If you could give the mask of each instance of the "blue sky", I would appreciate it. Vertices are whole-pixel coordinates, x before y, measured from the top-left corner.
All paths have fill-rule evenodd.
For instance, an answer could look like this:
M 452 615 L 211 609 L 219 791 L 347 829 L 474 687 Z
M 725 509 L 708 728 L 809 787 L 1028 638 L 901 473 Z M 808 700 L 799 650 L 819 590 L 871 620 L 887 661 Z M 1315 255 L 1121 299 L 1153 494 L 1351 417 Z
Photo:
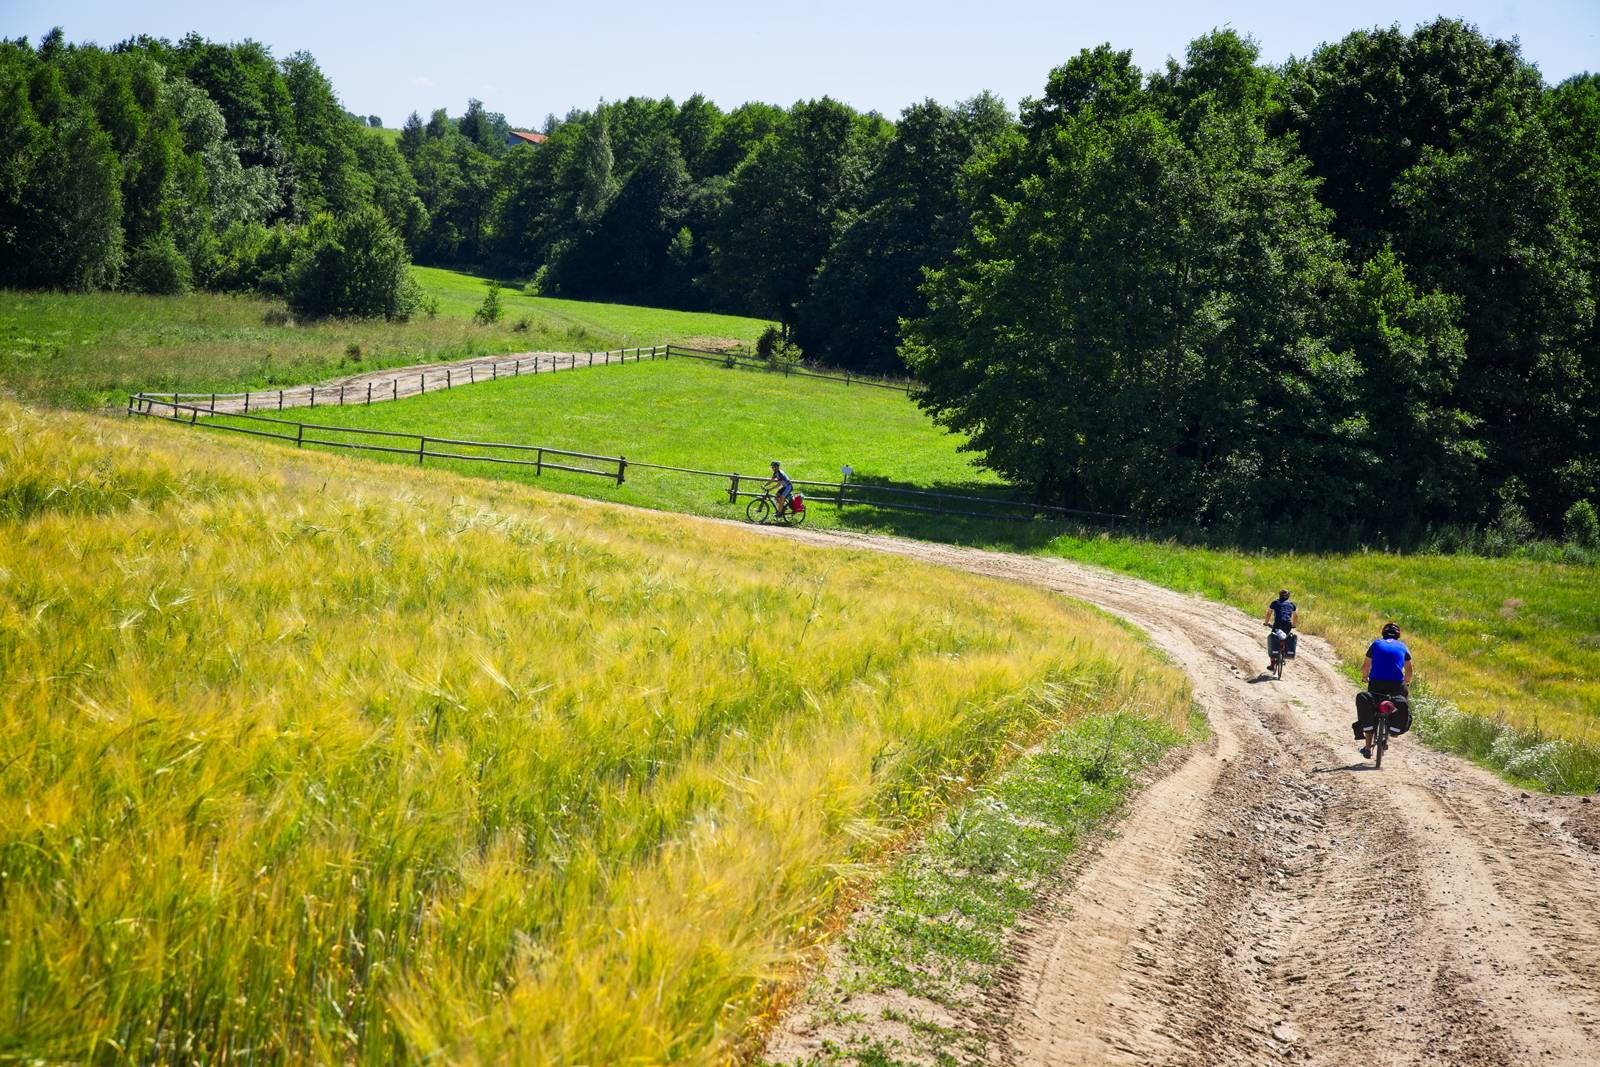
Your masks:
M 1039 91 L 1049 70 L 1080 49 L 1106 41 L 1131 50 L 1147 70 L 1181 54 L 1190 39 L 1218 25 L 1253 34 L 1269 61 L 1302 54 L 1355 28 L 1398 23 L 1407 28 L 1442 13 L 1466 19 L 1494 36 L 1520 38 L 1525 55 L 1552 81 L 1600 66 L 1600 0 L 1459 0 L 1451 6 L 1402 0 L 1304 3 L 1297 0 L 1203 5 L 1177 0 L 1097 0 L 1093 2 L 804 0 L 784 5 L 728 0 L 616 0 L 425 2 L 347 3 L 336 0 L 113 2 L 105 0 L 0 0 L 0 36 L 36 38 L 58 23 L 72 40 L 110 44 L 139 32 L 175 38 L 192 29 L 219 41 L 255 38 L 281 56 L 304 48 L 315 55 L 350 109 L 397 126 L 407 113 L 445 105 L 455 115 L 475 96 L 519 125 L 536 125 L 545 114 L 633 95 L 685 97 L 698 90 L 727 108 L 753 98 L 781 104 L 825 94 L 891 115 L 924 96 L 950 102 L 989 88 L 1012 104 Z

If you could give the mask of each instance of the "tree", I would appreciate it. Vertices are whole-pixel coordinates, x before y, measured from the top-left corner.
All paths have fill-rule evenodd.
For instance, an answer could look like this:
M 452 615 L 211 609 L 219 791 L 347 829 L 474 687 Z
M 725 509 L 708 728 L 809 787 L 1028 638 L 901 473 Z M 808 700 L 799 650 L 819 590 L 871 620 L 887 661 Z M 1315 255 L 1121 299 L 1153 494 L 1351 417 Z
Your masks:
M 1360 364 L 1333 344 L 1328 308 L 1344 301 L 1348 280 L 1306 167 L 1245 114 L 1208 114 L 1189 133 L 1141 85 L 1126 54 L 1097 48 L 1052 73 L 1044 98 L 1026 103 L 1023 138 L 1005 141 L 975 169 L 972 231 L 928 284 L 929 314 L 909 325 L 903 355 L 925 384 L 921 402 L 947 424 L 968 434 L 988 465 L 1056 500 L 1176 521 L 1236 524 L 1351 515 L 1361 497 L 1362 427 L 1356 417 Z M 1266 477 L 1280 468 L 1296 472 L 1292 479 Z
M 403 243 L 379 210 L 368 207 L 338 219 L 325 213 L 312 217 L 299 236 L 288 276 L 288 304 L 296 313 L 310 317 L 380 317 L 405 320 L 415 311 L 419 295 Z
M 1560 155 L 1544 125 L 1546 105 L 1538 72 L 1523 61 L 1515 42 L 1489 40 L 1462 22 L 1441 18 L 1407 35 L 1396 29 L 1357 32 L 1289 67 L 1284 82 L 1283 129 L 1295 135 L 1322 181 L 1319 195 L 1358 262 L 1392 247 L 1418 285 L 1459 297 L 1466 354 L 1450 405 L 1472 415 L 1485 453 L 1482 478 L 1462 510 L 1481 519 L 1499 507 L 1499 484 L 1525 486 L 1533 519 L 1553 530 L 1566 503 L 1583 494 L 1597 472 L 1596 364 L 1585 341 L 1594 323 L 1592 280 L 1583 267 L 1579 221 L 1574 215 Z
M 833 243 L 805 301 L 797 309 L 795 339 L 807 356 L 830 365 L 874 373 L 902 373 L 905 369 L 897 351 L 900 319 L 919 317 L 927 307 L 920 290 L 924 269 L 941 266 L 970 225 L 960 194 L 963 169 L 975 152 L 985 151 L 1013 125 L 1000 100 L 985 93 L 952 109 L 929 100 L 905 109 L 881 163 L 867 180 L 863 210 L 849 220 Z
M 847 106 L 828 98 L 796 104 L 779 130 L 767 135 L 733 175 L 728 218 L 718 245 L 717 270 L 725 294 L 744 300 L 748 309 L 778 318 L 786 336 L 796 320 L 796 313 L 832 241 L 840 214 L 855 205 L 868 159 L 870 142 L 879 135 L 878 124 L 863 119 Z
M 383 121 L 378 115 L 368 115 L 366 118 L 366 123 L 369 128 L 379 129 L 383 127 Z

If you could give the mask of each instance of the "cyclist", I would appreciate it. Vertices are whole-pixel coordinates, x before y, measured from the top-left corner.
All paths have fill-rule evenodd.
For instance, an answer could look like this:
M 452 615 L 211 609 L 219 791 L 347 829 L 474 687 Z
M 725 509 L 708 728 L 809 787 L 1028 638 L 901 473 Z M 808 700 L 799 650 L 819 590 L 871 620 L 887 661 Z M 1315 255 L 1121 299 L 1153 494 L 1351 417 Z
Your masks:
M 1413 673 L 1412 657 L 1401 638 L 1401 630 L 1395 622 L 1388 622 L 1382 628 L 1380 638 L 1369 645 L 1362 669 L 1362 679 L 1367 685 L 1367 693 L 1358 695 L 1357 704 L 1358 717 L 1364 740 L 1359 751 L 1364 758 L 1370 758 L 1376 723 L 1376 697 L 1387 695 L 1407 696 Z M 1396 727 L 1403 730 L 1406 722 L 1399 722 Z M 1407 708 L 1403 715 L 1408 720 Z
M 1298 621 L 1297 609 L 1287 589 L 1279 589 L 1278 598 L 1271 603 L 1266 612 L 1265 621 L 1275 629 L 1282 631 L 1285 635 L 1280 646 L 1280 654 L 1287 649 L 1289 637 Z M 1269 662 L 1267 670 L 1271 672 L 1275 665 L 1275 659 Z
M 780 516 L 788 510 L 793 493 L 793 486 L 791 481 L 783 470 L 778 460 L 772 460 L 771 465 L 771 478 L 762 486 L 765 491 L 773 491 L 777 504 L 777 512 Z

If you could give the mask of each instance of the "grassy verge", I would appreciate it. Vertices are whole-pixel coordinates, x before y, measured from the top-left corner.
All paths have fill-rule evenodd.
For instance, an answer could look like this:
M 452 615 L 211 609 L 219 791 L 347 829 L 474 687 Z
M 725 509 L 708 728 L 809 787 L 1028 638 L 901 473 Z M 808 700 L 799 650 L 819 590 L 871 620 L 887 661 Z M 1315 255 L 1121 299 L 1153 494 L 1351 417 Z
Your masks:
M 853 465 L 858 480 L 969 493 L 1004 491 L 997 477 L 976 467 L 957 438 L 933 424 L 905 395 L 887 390 L 853 388 L 831 381 L 785 377 L 677 358 L 517 378 L 364 407 L 334 407 L 289 415 L 328 425 L 425 433 L 458 439 L 532 443 L 694 469 L 764 474 L 771 458 L 779 458 L 792 478 L 837 482 L 842 464 Z M 476 463 L 454 463 L 450 468 L 479 477 L 519 480 L 596 498 L 713 516 L 742 517 L 746 501 L 727 503 L 728 481 L 632 469 L 624 486 L 598 478 Z M 838 525 L 838 511 L 821 504 L 810 511 L 807 524 Z M 873 511 L 847 508 L 846 521 L 866 523 Z
M 1281 586 L 1290 587 L 1300 608 L 1303 629 L 1329 639 L 1353 676 L 1384 620 L 1398 621 L 1417 662 L 1418 677 L 1438 704 L 1436 714 L 1422 716 L 1418 733 L 1431 742 L 1547 788 L 1565 792 L 1600 791 L 1600 602 L 1596 567 L 1520 558 L 1491 559 L 1457 555 L 1406 555 L 1372 552 L 1318 555 L 1225 551 L 1138 540 L 1062 535 L 1038 550 L 1108 567 L 1260 614 Z
M 1043 593 L 869 554 L 784 548 L 734 530 L 425 470 L 396 482 L 374 464 L 59 412 L 46 417 L 0 402 L 0 781 L 0 1061 L 207 1060 L 722 1062 L 860 889 L 889 845 L 933 819 L 1039 738 L 1082 718 L 1134 706 L 1181 724 L 1190 700 L 1185 680 L 1097 612 Z
M 1005 1026 L 987 992 L 1011 960 L 1009 950 L 1018 921 L 1034 906 L 1085 834 L 1121 808 L 1141 772 L 1186 736 L 1169 718 L 1116 714 L 1082 720 L 1055 736 L 959 807 L 891 870 L 843 937 L 824 976 L 811 987 L 768 1061 L 797 1064 L 983 1063 L 992 1061 L 991 1041 Z M 1191 738 L 1204 728 L 1198 720 L 1191 726 Z
M 384 367 L 518 351 L 581 351 L 670 342 L 689 344 L 718 338 L 749 344 L 765 324 L 754 319 L 568 301 L 540 300 L 506 292 L 507 317 L 494 326 L 476 326 L 469 317 L 483 297 L 485 281 L 455 272 L 417 269 L 426 290 L 440 301 L 440 315 L 401 323 L 332 320 L 302 323 L 292 320 L 281 302 L 250 297 L 199 293 L 174 298 L 114 293 L 68 294 L 0 290 L 0 388 L 22 399 L 85 409 L 117 405 L 133 390 L 225 391 L 286 386 Z

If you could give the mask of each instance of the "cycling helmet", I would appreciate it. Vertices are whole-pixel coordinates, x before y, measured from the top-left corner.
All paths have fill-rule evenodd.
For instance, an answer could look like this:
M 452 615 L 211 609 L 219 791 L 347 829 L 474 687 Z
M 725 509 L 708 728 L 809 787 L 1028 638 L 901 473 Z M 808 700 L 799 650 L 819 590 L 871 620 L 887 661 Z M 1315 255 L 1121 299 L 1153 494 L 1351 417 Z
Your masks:
M 781 465 L 779 460 L 773 459 L 770 464 L 773 468 L 779 468 Z
M 1278 594 L 1279 598 L 1283 599 L 1287 599 L 1291 593 L 1286 589 L 1279 589 Z
M 1401 635 L 1401 631 L 1398 625 L 1392 621 L 1384 625 L 1382 629 L 1382 637 L 1386 639 L 1399 639 Z

